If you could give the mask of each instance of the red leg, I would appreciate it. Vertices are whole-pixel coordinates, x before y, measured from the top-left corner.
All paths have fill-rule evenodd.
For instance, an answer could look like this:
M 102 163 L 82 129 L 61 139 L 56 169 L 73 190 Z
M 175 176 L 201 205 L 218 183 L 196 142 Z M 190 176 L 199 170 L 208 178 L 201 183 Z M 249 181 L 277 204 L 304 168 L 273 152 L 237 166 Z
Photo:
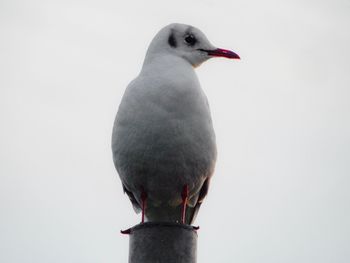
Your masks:
M 186 185 L 183 187 L 182 196 L 181 194 L 182 198 L 182 209 L 181 220 L 183 224 L 185 224 L 186 214 L 186 210 L 188 199 L 188 185 Z
M 141 199 L 142 205 L 141 203 L 142 208 L 141 206 L 142 210 L 142 218 L 141 223 L 144 223 L 145 214 L 146 204 L 147 195 L 145 191 L 143 190 L 142 189 L 141 195 Z

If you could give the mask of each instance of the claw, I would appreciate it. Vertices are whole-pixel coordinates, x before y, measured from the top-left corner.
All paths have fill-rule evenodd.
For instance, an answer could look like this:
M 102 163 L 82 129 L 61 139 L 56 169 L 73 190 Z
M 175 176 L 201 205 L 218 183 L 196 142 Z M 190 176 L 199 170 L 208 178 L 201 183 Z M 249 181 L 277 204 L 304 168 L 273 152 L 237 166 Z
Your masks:
M 131 228 L 128 229 L 119 231 L 122 233 L 120 234 L 131 234 Z

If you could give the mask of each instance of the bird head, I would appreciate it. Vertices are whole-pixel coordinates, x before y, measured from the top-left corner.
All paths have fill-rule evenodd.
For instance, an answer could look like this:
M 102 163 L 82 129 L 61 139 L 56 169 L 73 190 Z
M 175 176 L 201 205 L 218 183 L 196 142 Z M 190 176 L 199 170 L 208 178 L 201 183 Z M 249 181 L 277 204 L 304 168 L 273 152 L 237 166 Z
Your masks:
M 205 61 L 213 57 L 223 57 L 233 59 L 241 59 L 238 55 L 232 51 L 215 47 L 209 41 L 205 35 L 198 29 L 192 26 L 183 24 L 174 23 L 163 28 L 154 38 L 151 43 L 147 53 L 148 56 L 165 55 L 174 55 L 184 59 L 194 67 L 198 66 Z

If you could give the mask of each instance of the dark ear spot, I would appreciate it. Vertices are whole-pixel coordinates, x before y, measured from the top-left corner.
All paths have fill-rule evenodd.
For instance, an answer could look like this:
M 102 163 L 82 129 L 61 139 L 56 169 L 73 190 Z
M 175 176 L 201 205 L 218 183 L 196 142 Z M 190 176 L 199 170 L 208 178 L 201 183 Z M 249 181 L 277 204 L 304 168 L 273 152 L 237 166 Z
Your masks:
M 173 32 L 172 31 L 168 39 L 168 43 L 172 48 L 176 48 L 177 44 L 175 37 Z

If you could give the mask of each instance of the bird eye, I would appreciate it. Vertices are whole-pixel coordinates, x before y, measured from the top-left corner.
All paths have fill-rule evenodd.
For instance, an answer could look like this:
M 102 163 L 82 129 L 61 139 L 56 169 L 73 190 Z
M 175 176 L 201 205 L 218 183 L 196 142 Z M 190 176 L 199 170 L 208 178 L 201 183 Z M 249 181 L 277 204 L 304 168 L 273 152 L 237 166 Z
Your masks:
M 191 35 L 187 35 L 184 40 L 185 40 L 185 42 L 191 46 L 195 45 L 197 41 L 197 40 L 194 36 L 190 34 Z

